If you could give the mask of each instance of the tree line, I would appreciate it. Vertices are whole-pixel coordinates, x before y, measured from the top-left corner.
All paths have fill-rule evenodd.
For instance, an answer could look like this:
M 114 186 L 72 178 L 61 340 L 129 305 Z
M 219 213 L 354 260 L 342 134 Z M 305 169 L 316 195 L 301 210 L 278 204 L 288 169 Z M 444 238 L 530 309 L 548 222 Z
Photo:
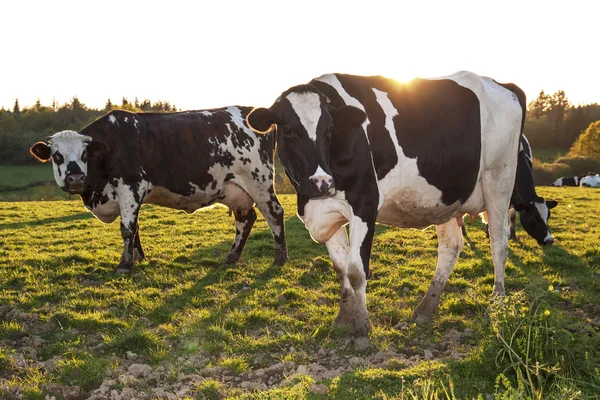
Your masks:
M 78 130 L 111 110 L 120 109 L 135 112 L 170 112 L 177 111 L 176 106 L 166 101 L 151 101 L 147 99 L 140 101 L 136 98 L 132 102 L 123 97 L 120 104 L 115 104 L 109 99 L 102 110 L 88 107 L 75 96 L 69 102 L 59 106 L 55 100 L 48 106 L 42 105 L 38 99 L 32 107 L 21 108 L 17 98 L 12 109 L 0 108 L 0 165 L 31 163 L 34 161 L 28 151 L 30 145 L 46 136 L 65 129 Z M 581 134 L 592 122 L 600 120 L 600 105 L 596 103 L 574 106 L 568 99 L 564 91 L 560 90 L 553 94 L 547 94 L 543 91 L 528 104 L 524 131 L 533 148 L 567 150 L 574 144 Z
M 29 148 L 33 143 L 42 139 L 47 136 L 63 130 L 78 130 L 99 117 L 114 109 L 126 110 L 132 112 L 172 112 L 177 111 L 177 107 L 167 101 L 153 101 L 145 99 L 140 102 L 136 97 L 133 102 L 123 97 L 120 104 L 114 104 L 109 98 L 103 109 L 96 109 L 87 106 L 76 97 L 72 97 L 71 101 L 59 106 L 54 99 L 50 106 L 42 105 L 39 98 L 33 106 L 21 108 L 18 98 L 11 109 L 0 108 L 0 165 L 6 165 L 30 163 L 35 162 L 29 153 Z

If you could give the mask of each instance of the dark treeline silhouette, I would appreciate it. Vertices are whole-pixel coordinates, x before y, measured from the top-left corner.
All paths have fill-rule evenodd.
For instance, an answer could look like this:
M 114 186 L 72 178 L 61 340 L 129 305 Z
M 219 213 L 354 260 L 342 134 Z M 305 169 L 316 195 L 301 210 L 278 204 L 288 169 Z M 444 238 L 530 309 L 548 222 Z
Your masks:
M 89 108 L 75 96 L 71 101 L 60 106 L 54 100 L 50 106 L 42 105 L 39 100 L 31 107 L 21 109 L 17 98 L 12 109 L 0 108 L 0 165 L 21 164 L 34 162 L 28 151 L 32 143 L 58 131 L 69 129 L 78 130 L 97 118 L 114 109 L 122 109 L 134 112 L 166 112 L 177 111 L 175 106 L 166 101 L 153 102 L 147 99 L 140 102 L 137 98 L 132 102 L 123 97 L 120 105 L 112 103 L 109 98 L 103 109 Z M 600 120 L 600 105 L 596 103 L 585 105 L 574 106 L 568 99 L 564 91 L 560 90 L 553 94 L 547 94 L 543 91 L 529 104 L 525 126 L 525 133 L 534 149 L 547 149 L 568 150 L 576 141 L 580 135 L 592 122 Z
M 42 105 L 39 99 L 30 108 L 21 108 L 17 98 L 12 109 L 0 108 L 0 165 L 34 163 L 35 161 L 29 153 L 29 147 L 35 142 L 41 140 L 46 136 L 64 130 L 78 130 L 99 117 L 114 109 L 120 109 L 135 112 L 170 112 L 177 111 L 176 107 L 167 101 L 159 101 L 153 102 L 147 99 L 140 102 L 137 98 L 132 102 L 123 97 L 120 105 L 112 103 L 110 99 L 106 102 L 104 109 L 96 109 L 88 107 L 75 96 L 69 102 L 60 106 L 54 100 L 50 106 Z

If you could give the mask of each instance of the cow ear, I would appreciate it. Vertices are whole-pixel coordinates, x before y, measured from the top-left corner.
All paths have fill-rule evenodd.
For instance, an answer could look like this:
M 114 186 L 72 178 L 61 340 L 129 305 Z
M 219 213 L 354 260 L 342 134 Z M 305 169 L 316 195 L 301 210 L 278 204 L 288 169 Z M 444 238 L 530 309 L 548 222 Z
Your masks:
M 29 152 L 41 162 L 45 162 L 49 160 L 51 156 L 51 149 L 49 145 L 43 142 L 38 142 L 33 145 L 32 145 Z
M 558 204 L 558 202 L 554 200 L 548 200 L 547 199 L 546 204 L 549 210 L 550 209 L 555 208 Z
M 351 106 L 343 106 L 338 108 L 334 108 L 331 113 L 335 127 L 339 130 L 345 130 L 354 128 L 360 126 L 366 119 L 366 114 L 361 110 L 355 107 Z
M 265 108 L 254 108 L 248 115 L 246 118 L 247 125 L 256 133 L 261 134 L 266 134 L 271 131 L 274 125 L 281 123 L 278 117 L 272 110 Z
M 105 142 L 97 140 L 91 140 L 93 141 L 89 142 L 86 148 L 90 156 L 100 156 L 108 153 L 109 149 L 109 147 Z

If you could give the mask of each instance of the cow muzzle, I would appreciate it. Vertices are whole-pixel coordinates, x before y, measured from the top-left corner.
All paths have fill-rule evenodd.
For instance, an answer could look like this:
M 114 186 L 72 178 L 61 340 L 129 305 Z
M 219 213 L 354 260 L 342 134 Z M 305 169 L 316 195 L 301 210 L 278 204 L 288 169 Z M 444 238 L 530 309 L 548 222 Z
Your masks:
M 328 175 L 321 175 L 319 176 L 312 176 L 308 179 L 310 180 L 311 191 L 313 195 L 310 197 L 318 197 L 330 195 L 334 195 L 336 191 L 335 186 L 333 183 L 333 178 Z
M 77 173 L 73 174 L 66 175 L 65 182 L 65 188 L 68 193 L 73 194 L 80 194 L 83 192 L 86 178 L 85 174 L 81 173 Z

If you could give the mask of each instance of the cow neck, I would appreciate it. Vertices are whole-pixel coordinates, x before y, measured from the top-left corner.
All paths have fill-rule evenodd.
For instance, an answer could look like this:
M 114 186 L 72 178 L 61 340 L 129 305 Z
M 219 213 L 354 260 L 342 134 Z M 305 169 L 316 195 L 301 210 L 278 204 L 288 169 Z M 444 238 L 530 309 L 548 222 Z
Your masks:
M 524 205 L 529 204 L 537 198 L 538 196 L 535 190 L 535 186 L 532 171 L 527 159 L 523 151 L 519 151 L 518 155 L 517 170 L 515 179 L 515 183 L 511 200 L 511 205 L 520 204 Z

